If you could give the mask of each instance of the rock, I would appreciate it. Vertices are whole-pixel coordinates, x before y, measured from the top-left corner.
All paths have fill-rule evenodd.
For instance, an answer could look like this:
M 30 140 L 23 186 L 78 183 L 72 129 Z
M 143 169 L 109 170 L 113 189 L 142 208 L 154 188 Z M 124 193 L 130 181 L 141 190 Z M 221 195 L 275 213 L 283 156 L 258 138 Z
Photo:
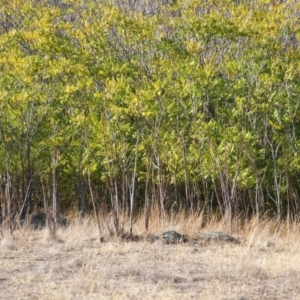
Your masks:
M 164 233 L 162 237 L 165 243 L 170 244 L 184 243 L 187 242 L 187 239 L 184 237 L 185 236 L 180 234 L 175 231 L 168 231 Z
M 199 236 L 199 239 L 210 241 L 220 241 L 236 243 L 240 243 L 237 239 L 229 235 L 227 235 L 222 232 L 206 232 L 208 233 L 204 233 Z

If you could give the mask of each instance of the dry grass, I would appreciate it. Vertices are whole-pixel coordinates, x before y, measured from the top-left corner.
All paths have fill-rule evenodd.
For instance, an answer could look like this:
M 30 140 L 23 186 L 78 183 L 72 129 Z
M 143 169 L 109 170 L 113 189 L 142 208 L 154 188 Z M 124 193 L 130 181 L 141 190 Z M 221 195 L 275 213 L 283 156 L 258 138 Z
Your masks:
M 197 242 L 175 245 L 166 245 L 160 239 L 153 242 L 145 240 L 137 242 L 127 242 L 118 238 L 105 236 L 105 242 L 100 244 L 96 225 L 92 220 L 86 220 L 83 224 L 75 223 L 66 228 L 58 229 L 58 240 L 50 240 L 46 230 L 34 230 L 28 227 L 21 228 L 14 232 L 13 237 L 5 235 L 0 240 L 0 279 L 1 299 L 137 299 L 279 299 L 300 299 L 300 255 L 299 230 L 297 225 L 278 224 L 270 222 L 258 222 L 254 219 L 243 226 L 236 224 L 233 235 L 243 241 L 240 245 L 219 243 L 202 244 Z M 163 231 L 173 229 L 193 237 L 202 232 L 214 230 L 226 231 L 226 224 L 212 222 L 204 227 L 201 218 L 189 218 L 175 217 L 167 221 L 152 220 L 151 234 L 160 236 Z M 135 224 L 135 233 L 143 235 L 142 219 Z

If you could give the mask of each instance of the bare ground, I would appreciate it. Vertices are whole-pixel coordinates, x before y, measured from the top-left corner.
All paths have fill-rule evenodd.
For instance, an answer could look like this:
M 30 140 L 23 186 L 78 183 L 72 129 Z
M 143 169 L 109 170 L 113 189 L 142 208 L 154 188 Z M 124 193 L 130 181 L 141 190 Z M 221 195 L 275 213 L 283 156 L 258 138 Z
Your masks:
M 72 225 L 67 228 L 59 228 L 57 241 L 49 238 L 46 230 L 33 230 L 29 228 L 21 228 L 14 232 L 13 238 L 6 234 L 0 238 L 0 283 L 1 299 L 141 299 L 245 299 L 300 299 L 300 245 L 296 235 L 290 234 L 284 237 L 274 236 L 262 232 L 258 233 L 253 230 L 240 238 L 245 241 L 239 244 L 189 242 L 185 244 L 171 245 L 163 243 L 161 239 L 151 242 L 144 240 L 137 242 L 129 242 L 116 238 L 107 238 L 105 243 L 100 243 L 95 225 L 92 221 L 81 225 Z M 260 238 L 267 238 L 275 242 L 268 247 L 266 239 L 261 242 Z

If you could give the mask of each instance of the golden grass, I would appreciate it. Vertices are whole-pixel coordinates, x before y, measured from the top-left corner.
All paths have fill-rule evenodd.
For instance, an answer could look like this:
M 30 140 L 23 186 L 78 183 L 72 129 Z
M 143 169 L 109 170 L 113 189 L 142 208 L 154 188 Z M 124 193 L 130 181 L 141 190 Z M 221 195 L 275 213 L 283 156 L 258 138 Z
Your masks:
M 45 229 L 35 231 L 29 227 L 20 228 L 14 232 L 13 237 L 5 235 L 0 238 L 0 281 L 1 299 L 145 299 L 265 299 L 300 299 L 300 257 L 299 228 L 297 224 L 280 224 L 272 222 L 252 220 L 243 226 L 237 221 L 232 234 L 243 242 L 239 245 L 213 242 L 205 244 L 193 241 L 184 244 L 172 245 L 165 244 L 159 239 L 152 242 L 145 240 L 137 242 L 127 242 L 116 237 L 109 237 L 104 230 L 105 242 L 100 244 L 96 225 L 93 220 L 87 219 L 82 223 L 76 222 L 68 227 L 57 229 L 58 240 L 52 240 Z M 161 236 L 162 232 L 171 229 L 186 234 L 191 238 L 196 237 L 201 232 L 212 231 L 223 231 L 229 234 L 226 223 L 212 221 L 204 226 L 200 216 L 186 219 L 180 215 L 167 220 L 152 219 L 149 233 L 155 236 Z M 139 219 L 135 224 L 134 233 L 146 236 L 143 230 L 143 220 Z

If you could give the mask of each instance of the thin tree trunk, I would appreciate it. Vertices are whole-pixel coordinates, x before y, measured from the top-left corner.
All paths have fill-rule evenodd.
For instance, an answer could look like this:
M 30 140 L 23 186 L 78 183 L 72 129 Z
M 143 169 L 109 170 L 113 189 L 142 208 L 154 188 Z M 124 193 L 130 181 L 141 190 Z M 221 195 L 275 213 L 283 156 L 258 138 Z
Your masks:
M 4 197 L 3 218 L 3 226 L 4 230 L 9 230 L 9 231 L 11 235 L 13 230 L 12 225 L 12 211 L 11 213 L 12 205 L 12 187 L 10 171 L 9 164 L 9 158 L 8 147 L 5 134 L 2 123 L 0 117 L 1 127 L 1 134 L 5 152 L 5 165 L 6 179 L 4 185 Z
M 47 195 L 45 190 L 45 186 L 42 178 L 41 180 L 41 184 L 43 195 L 44 211 L 45 211 L 46 219 L 46 227 L 48 231 L 49 231 L 51 236 L 55 236 L 53 234 L 53 224 L 51 214 L 49 210 Z
M 11 178 L 10 173 L 8 169 L 8 163 L 6 167 L 7 168 L 6 173 L 7 173 L 6 180 L 5 194 L 4 209 L 4 228 L 8 229 L 11 235 L 13 230 L 12 223 L 12 195 Z
M 150 209 L 149 200 L 149 188 L 150 176 L 151 160 L 148 155 L 147 171 L 146 176 L 145 193 L 145 199 L 144 216 L 145 230 L 148 231 L 149 227 L 149 214 L 150 212 L 149 207 Z
M 132 180 L 130 192 L 130 235 L 132 235 L 133 220 L 134 214 L 134 205 L 135 187 L 136 176 L 137 166 L 138 147 L 139 139 L 139 131 L 137 134 L 137 139 L 135 147 L 135 156 L 134 167 L 134 171 L 132 176 Z
M 182 148 L 183 162 L 184 166 L 184 170 L 185 188 L 185 194 L 187 209 L 190 209 L 191 212 L 193 212 L 193 201 L 188 198 L 190 198 L 189 191 L 189 186 L 187 170 L 186 156 L 186 152 L 185 145 L 183 145 Z M 188 207 L 189 206 L 191 207 Z
M 90 172 L 90 170 L 88 170 L 88 183 L 91 197 L 92 201 L 94 214 L 98 229 L 100 242 L 102 242 L 103 239 L 101 231 L 101 226 L 100 222 L 98 206 L 97 206 L 95 197 L 94 192 L 92 186 Z
M 161 212 L 163 216 L 165 215 L 165 211 L 164 198 L 165 198 L 164 194 L 164 190 L 162 178 L 162 174 L 160 158 L 159 156 L 157 157 L 156 158 L 157 162 L 158 174 L 159 193 L 160 205 Z
M 87 195 L 86 188 L 86 184 L 83 179 L 81 174 L 81 170 L 80 168 L 79 172 L 76 177 L 77 183 L 77 190 L 79 195 L 77 200 L 77 204 L 79 212 L 79 217 L 81 221 L 84 217 L 86 212 L 86 199 Z
M 114 197 L 113 201 L 114 205 L 114 221 L 116 233 L 119 236 L 121 232 L 120 231 L 120 225 L 119 227 L 120 219 L 119 203 L 118 188 L 117 184 L 117 180 L 116 177 L 113 181 L 113 185 L 114 193 L 113 197 Z
M 52 217 L 53 225 L 51 234 L 54 239 L 56 237 L 57 217 L 57 176 L 56 171 L 57 173 L 58 155 L 58 151 L 55 146 L 52 152 L 52 169 L 53 167 L 52 174 L 52 182 L 53 186 L 52 193 Z
M 31 178 L 28 185 L 25 196 L 22 207 L 18 216 L 19 219 L 23 219 L 26 216 L 28 209 L 29 202 L 31 198 L 32 188 L 32 186 L 33 178 Z

